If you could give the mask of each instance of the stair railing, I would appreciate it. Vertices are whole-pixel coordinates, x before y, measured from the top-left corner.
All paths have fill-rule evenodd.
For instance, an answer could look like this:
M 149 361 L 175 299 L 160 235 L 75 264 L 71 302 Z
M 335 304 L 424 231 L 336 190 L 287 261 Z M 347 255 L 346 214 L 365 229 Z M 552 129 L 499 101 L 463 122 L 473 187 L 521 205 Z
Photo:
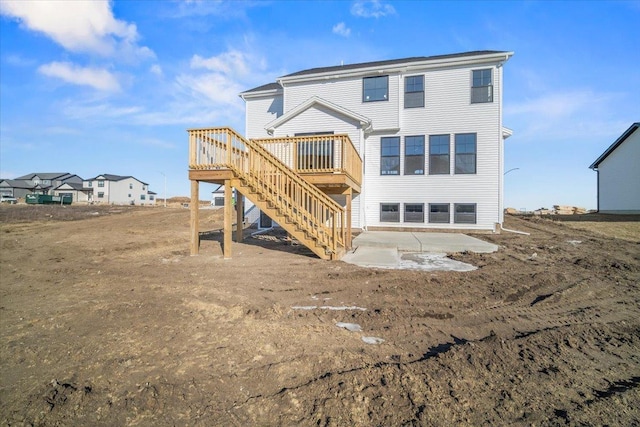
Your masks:
M 344 209 L 334 200 L 299 176 L 260 144 L 246 139 L 230 128 L 213 128 L 209 129 L 190 129 L 190 169 L 216 169 L 229 168 L 250 188 L 270 203 L 288 220 L 296 224 L 322 246 L 334 254 L 345 246 L 346 226 Z

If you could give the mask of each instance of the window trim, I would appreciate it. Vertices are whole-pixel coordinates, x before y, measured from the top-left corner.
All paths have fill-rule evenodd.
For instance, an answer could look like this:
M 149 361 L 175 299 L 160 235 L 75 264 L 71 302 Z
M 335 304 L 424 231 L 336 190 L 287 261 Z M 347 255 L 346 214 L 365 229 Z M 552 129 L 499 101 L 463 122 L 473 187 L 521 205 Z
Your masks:
M 400 136 L 396 136 L 392 137 L 380 137 L 380 176 L 397 176 L 401 175 L 401 166 L 400 162 L 401 158 L 401 140 Z M 397 158 L 397 173 L 383 173 L 383 158 Z M 384 140 L 396 140 L 398 145 L 397 146 L 397 155 L 383 155 L 383 150 Z
M 362 102 L 365 103 L 373 102 L 388 101 L 389 99 L 389 75 L 382 76 L 373 76 L 363 77 L 362 82 Z M 386 92 L 382 98 L 378 99 L 379 98 L 373 99 L 366 99 L 367 90 L 366 86 L 365 81 L 370 80 L 375 80 L 381 79 L 385 79 L 386 87 Z M 374 88 L 375 90 L 379 88 Z
M 410 76 L 405 76 L 404 81 L 404 109 L 419 108 L 424 108 L 425 104 L 425 82 L 424 75 L 414 75 Z M 413 90 L 409 91 L 407 87 L 409 79 L 413 79 L 416 78 L 420 78 L 421 80 L 422 90 L 416 91 L 418 90 Z M 422 105 L 415 105 L 407 106 L 407 94 L 417 94 L 419 93 L 421 94 L 420 100 Z
M 424 223 L 424 203 L 404 203 L 404 206 L 403 219 L 405 223 Z M 418 220 L 407 219 L 407 213 L 412 214 L 419 213 L 417 212 L 408 212 L 407 206 L 421 206 L 420 217 L 422 217 Z
M 482 68 L 484 69 L 471 70 L 471 104 L 492 103 L 494 102 L 493 79 L 493 68 Z M 480 75 L 478 84 L 476 84 L 476 73 L 488 72 L 489 80 L 487 85 L 483 74 Z
M 451 138 L 450 134 L 436 134 L 434 135 L 429 135 L 429 175 L 450 175 L 451 171 Z M 432 154 L 432 138 L 436 137 L 447 137 L 447 154 Z M 447 160 L 447 172 L 433 172 L 432 164 L 433 164 L 432 158 L 436 156 L 446 156 Z
M 404 148 L 404 175 L 414 175 L 412 176 L 421 175 L 425 175 L 425 135 L 410 135 L 404 137 L 405 141 Z M 408 141 L 406 140 L 409 138 L 422 138 L 422 154 L 407 154 Z M 422 160 L 421 165 L 421 169 L 417 169 L 422 172 L 415 173 L 415 168 L 413 173 L 409 173 L 407 167 L 408 161 L 407 163 L 408 158 L 416 158 L 420 156 Z
M 457 224 L 477 224 L 477 204 L 475 203 L 455 203 L 454 206 L 454 223 Z M 457 211 L 458 207 L 462 207 L 465 206 L 473 206 L 473 221 L 459 220 L 458 215 L 459 214 Z M 465 214 L 469 215 L 469 213 L 462 212 L 461 215 Z
M 434 224 L 450 224 L 451 222 L 451 211 L 450 204 L 448 203 L 429 203 L 428 206 L 429 210 L 428 217 L 428 222 Z M 447 208 L 447 212 L 446 210 L 447 217 L 446 221 L 442 220 L 435 220 L 437 219 L 432 216 L 432 207 L 436 207 L 434 206 L 446 206 Z M 435 214 L 439 213 L 441 212 L 435 212 L 437 213 Z
M 454 172 L 456 175 L 473 174 L 477 174 L 477 133 L 461 133 L 459 134 L 455 134 L 454 139 Z M 458 138 L 466 137 L 466 136 L 474 135 L 474 150 L 472 153 L 468 152 L 458 152 L 459 146 L 462 150 L 462 144 L 468 143 L 464 141 L 458 141 Z M 473 171 L 464 171 L 463 167 L 463 163 L 462 159 L 464 159 L 471 156 L 473 157 Z
M 392 223 L 399 223 L 400 221 L 400 203 L 380 203 L 380 221 L 381 223 L 385 222 Z M 383 218 L 383 212 L 384 214 L 383 207 L 388 207 L 393 206 L 397 207 L 395 211 L 388 211 L 391 213 L 395 213 L 396 216 L 397 214 L 397 219 L 391 219 L 391 220 Z

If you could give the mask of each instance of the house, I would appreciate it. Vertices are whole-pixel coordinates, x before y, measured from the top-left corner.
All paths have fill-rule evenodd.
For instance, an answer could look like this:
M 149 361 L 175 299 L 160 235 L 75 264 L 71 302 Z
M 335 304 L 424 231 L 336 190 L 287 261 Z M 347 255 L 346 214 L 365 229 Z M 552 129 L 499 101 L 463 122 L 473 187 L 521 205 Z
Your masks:
M 455 54 L 411 58 L 316 68 L 296 72 L 240 94 L 246 105 L 245 138 L 229 128 L 189 129 L 190 143 L 189 177 L 192 183 L 192 201 L 198 195 L 198 182 L 211 182 L 225 185 L 225 198 L 235 188 L 275 221 L 322 258 L 335 259 L 350 247 L 352 230 L 413 230 L 420 229 L 498 231 L 503 221 L 503 172 L 504 140 L 512 134 L 502 123 L 502 67 L 514 53 L 506 51 L 475 51 Z M 192 212 L 192 253 L 197 253 L 197 226 Z
M 122 176 L 110 174 L 102 174 L 83 182 L 83 189 L 91 191 L 90 201 L 94 203 L 119 204 L 136 205 L 155 205 L 155 193 L 149 191 L 148 184 L 137 179 L 131 176 Z
M 0 180 L 0 193 L 4 196 L 17 198 L 24 198 L 28 194 L 40 192 L 42 193 L 44 190 L 38 185 L 26 180 L 2 179 L 4 180 Z
M 33 173 L 18 177 L 14 179 L 9 179 L 0 181 L 0 191 L 4 195 L 9 195 L 16 198 L 23 198 L 28 194 L 34 193 L 43 194 L 48 194 L 54 188 L 66 183 L 82 184 L 82 178 L 76 175 L 66 172 L 62 173 Z
M 92 197 L 93 190 L 89 188 L 85 188 L 83 183 L 71 182 L 66 182 L 50 190 L 54 196 L 67 196 L 71 197 L 72 203 L 89 203 Z
M 600 155 L 589 167 L 597 173 L 597 208 L 598 212 L 606 213 L 625 214 L 640 213 L 640 155 L 640 122 L 635 122 Z

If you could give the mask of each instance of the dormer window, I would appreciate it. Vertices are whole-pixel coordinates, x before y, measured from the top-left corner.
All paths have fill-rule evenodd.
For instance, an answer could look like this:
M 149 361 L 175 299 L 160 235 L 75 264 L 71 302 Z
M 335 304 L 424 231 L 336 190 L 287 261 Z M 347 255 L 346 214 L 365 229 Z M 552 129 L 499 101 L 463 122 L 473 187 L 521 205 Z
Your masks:
M 483 69 L 479 70 L 472 70 L 471 103 L 488 103 L 493 102 L 492 69 Z
M 379 77 L 367 77 L 363 78 L 363 102 L 388 101 L 388 76 L 381 76 Z

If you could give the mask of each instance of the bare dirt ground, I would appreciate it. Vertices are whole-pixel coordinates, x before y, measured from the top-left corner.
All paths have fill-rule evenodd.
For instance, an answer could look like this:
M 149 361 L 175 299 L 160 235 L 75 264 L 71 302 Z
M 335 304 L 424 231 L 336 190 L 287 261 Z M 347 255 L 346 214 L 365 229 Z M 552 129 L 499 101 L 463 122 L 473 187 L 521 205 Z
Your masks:
M 505 227 L 530 232 L 530 236 L 508 233 L 478 236 L 501 246 L 495 254 L 453 254 L 455 258 L 480 267 L 467 273 L 367 269 L 339 262 L 320 261 L 300 246 L 287 245 L 270 236 L 233 244 L 233 260 L 222 260 L 219 233 L 207 233 L 198 257 L 188 255 L 189 213 L 185 208 L 0 206 L 0 421 L 3 425 L 182 426 L 312 425 L 316 426 L 487 425 L 640 425 L 640 222 L 620 223 L 629 229 L 623 237 L 610 237 L 617 224 L 592 216 L 602 227 L 593 233 L 584 221 L 581 229 L 549 219 L 508 217 Z M 201 230 L 214 230 L 222 227 L 220 212 L 201 210 Z M 337 327 L 338 322 L 359 324 L 362 332 Z M 366 344 L 362 337 L 382 338 L 381 344 Z M 296 309 L 306 305 L 326 308 Z

